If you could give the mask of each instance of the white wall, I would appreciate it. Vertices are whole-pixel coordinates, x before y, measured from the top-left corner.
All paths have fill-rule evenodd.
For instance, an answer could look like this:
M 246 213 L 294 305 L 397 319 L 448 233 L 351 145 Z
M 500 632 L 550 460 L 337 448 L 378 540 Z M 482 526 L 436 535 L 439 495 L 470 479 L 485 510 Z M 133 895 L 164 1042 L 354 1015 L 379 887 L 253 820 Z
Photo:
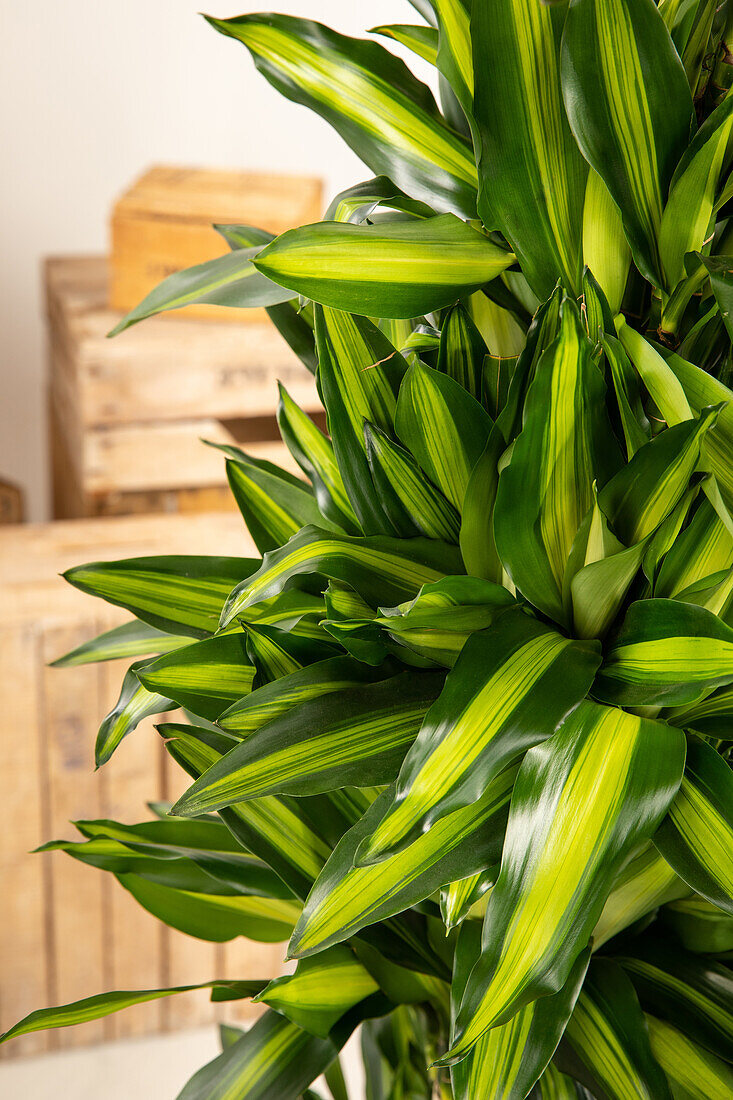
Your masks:
M 0 181 L 0 475 L 22 482 L 30 497 L 32 519 L 47 515 L 46 431 L 43 393 L 45 337 L 40 288 L 40 261 L 48 254 L 103 251 L 106 246 L 108 213 L 115 197 L 140 171 L 153 162 L 307 172 L 325 176 L 328 194 L 369 175 L 330 127 L 305 109 L 281 98 L 256 71 L 244 48 L 209 29 L 197 14 L 202 5 L 194 0 L 37 0 L 0 0 L 0 145 L 3 166 Z M 245 10 L 277 10 L 311 17 L 354 35 L 380 23 L 419 21 L 406 0 L 373 0 L 367 5 L 341 0 L 285 0 L 261 6 L 235 0 L 208 0 L 212 13 L 225 17 Z M 415 63 L 415 71 L 425 79 L 425 68 Z

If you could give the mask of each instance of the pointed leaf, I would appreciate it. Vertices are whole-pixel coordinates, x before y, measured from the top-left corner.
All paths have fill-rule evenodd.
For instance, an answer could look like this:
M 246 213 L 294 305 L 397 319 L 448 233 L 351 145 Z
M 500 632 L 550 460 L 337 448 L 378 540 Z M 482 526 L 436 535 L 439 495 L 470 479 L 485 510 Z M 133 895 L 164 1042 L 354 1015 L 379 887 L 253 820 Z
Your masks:
M 460 573 L 457 550 L 445 544 L 425 539 L 400 540 L 379 536 L 356 538 L 341 536 L 312 527 L 306 527 L 280 549 L 266 554 L 261 567 L 250 579 L 233 590 L 222 612 L 222 626 L 228 624 L 245 609 L 279 593 L 295 578 L 303 574 L 315 573 L 351 584 L 367 600 L 374 598 L 375 603 L 395 603 L 416 595 L 422 585 L 438 580 L 447 573 Z
M 103 633 L 73 649 L 68 653 L 50 663 L 51 667 L 74 667 L 91 663 L 169 652 L 188 644 L 189 639 L 183 636 L 167 633 L 138 620 L 133 620 Z
M 488 349 L 481 334 L 464 306 L 458 302 L 449 312 L 442 326 L 437 366 L 439 370 L 455 380 L 477 400 L 481 400 L 481 390 L 483 365 Z M 454 1 L 460 6 L 459 0 Z
M 413 318 L 449 305 L 495 278 L 515 262 L 515 256 L 454 215 L 446 214 L 429 218 L 360 225 L 324 221 L 285 232 L 259 252 L 254 262 L 258 271 L 275 282 L 326 306 L 358 314 L 397 318 Z
M 150 662 L 144 662 L 137 672 L 140 683 L 151 692 L 158 692 L 198 715 L 213 721 L 236 700 L 249 693 L 256 672 L 247 658 L 244 634 L 238 633 L 220 635 L 184 647 Z
M 733 773 L 728 763 L 710 746 L 695 739 L 690 739 L 686 766 L 681 786 L 654 840 L 664 858 L 691 887 L 721 909 L 733 916 Z
M 255 14 L 228 20 L 208 19 L 216 29 L 242 42 L 251 52 L 258 70 L 287 98 L 306 105 L 327 120 L 375 173 L 383 173 L 415 197 L 475 217 L 476 171 L 471 151 L 461 137 L 443 122 L 429 89 L 412 75 L 405 65 L 377 43 L 342 36 L 317 23 L 280 15 Z
M 227 479 L 240 511 L 260 553 L 276 548 L 285 542 L 303 526 L 310 523 L 323 524 L 323 519 L 311 489 L 264 460 L 252 459 L 242 452 L 242 459 L 229 459 L 226 464 Z
M 369 785 L 390 782 L 398 771 L 406 750 L 414 739 L 427 709 L 442 687 L 442 674 L 404 675 L 379 683 L 357 687 L 306 702 L 264 726 L 231 751 L 179 799 L 171 813 L 192 817 L 245 800 L 271 794 L 312 794 L 353 784 Z
M 685 744 L 680 732 L 659 723 L 585 701 L 578 706 L 554 737 L 528 752 L 522 764 L 513 797 L 500 875 L 487 906 L 483 954 L 472 974 L 457 1020 L 457 1036 L 444 1061 L 462 1058 L 486 1029 L 506 1021 L 523 1005 L 562 988 L 579 953 L 584 949 L 599 917 L 617 871 L 630 851 L 654 832 L 678 788 L 684 764 Z
M 433 482 L 457 509 L 461 510 L 470 475 L 488 441 L 492 425 L 491 419 L 478 402 L 457 381 L 419 362 L 409 368 L 400 388 L 395 417 L 395 428 L 398 435 Z
M 667 1023 L 647 1014 L 646 1019 L 653 1052 L 672 1085 L 685 1100 L 728 1100 L 733 1091 L 733 1069 L 719 1058 L 700 1047 L 684 1033 Z
M 584 157 L 603 180 L 621 213 L 637 267 L 655 285 L 664 286 L 658 243 L 663 208 L 674 169 L 686 147 L 693 124 L 692 99 L 684 70 L 654 0 L 610 0 L 601 4 L 591 0 L 575 0 L 569 7 L 563 36 L 562 63 L 563 94 L 570 124 Z
M 111 757 L 124 737 L 135 730 L 141 721 L 149 716 L 165 712 L 174 706 L 173 699 L 146 688 L 140 681 L 137 674 L 148 663 L 144 660 L 135 663 L 130 667 L 124 677 L 119 697 L 115 705 L 104 719 L 98 731 L 95 746 L 95 763 L 98 768 L 106 763 Z
M 603 946 L 608 940 L 666 903 L 689 894 L 689 888 L 661 856 L 650 841 L 633 856 L 617 875 L 598 922 L 593 930 L 593 945 L 596 950 Z
M 436 28 L 420 25 L 396 24 L 376 26 L 369 31 L 373 34 L 378 34 L 391 39 L 408 48 L 426 61 L 435 65 L 437 61 L 438 43 L 438 34 Z
M 570 294 L 579 293 L 581 276 L 581 226 L 587 169 L 570 131 L 560 90 L 559 47 L 567 4 L 539 4 L 534 0 L 499 0 L 490 5 L 474 5 L 472 27 L 475 79 L 474 113 L 478 134 L 477 155 L 480 179 L 479 210 L 486 227 L 501 229 L 516 253 L 530 287 L 542 301 L 549 296 L 559 277 Z
M 509 464 L 500 475 L 496 502 L 494 526 L 497 548 L 505 568 L 522 594 L 543 612 L 561 623 L 567 622 L 569 610 L 563 597 L 563 583 L 571 548 L 581 523 L 593 504 L 593 482 L 603 485 L 614 468 L 615 446 L 605 408 L 605 386 L 601 374 L 591 358 L 592 345 L 584 335 L 574 305 L 566 299 L 561 312 L 561 329 L 556 341 L 544 352 L 526 399 L 522 431 L 514 446 Z
M 377 861 L 405 847 L 450 812 L 471 804 L 494 777 L 526 749 L 551 736 L 564 718 L 586 695 L 599 660 L 598 648 L 592 643 L 577 643 L 554 633 L 517 610 L 504 612 L 490 628 L 472 636 L 465 645 L 439 699 L 429 711 L 414 747 L 409 751 L 399 775 L 393 806 L 358 856 L 364 862 Z
M 624 232 L 620 212 L 601 177 L 591 168 L 588 173 L 583 212 L 583 261 L 602 289 L 607 299 L 612 314 L 616 314 L 620 309 L 628 276 L 631 256 Z M 595 332 L 589 328 L 590 337 L 595 339 Z

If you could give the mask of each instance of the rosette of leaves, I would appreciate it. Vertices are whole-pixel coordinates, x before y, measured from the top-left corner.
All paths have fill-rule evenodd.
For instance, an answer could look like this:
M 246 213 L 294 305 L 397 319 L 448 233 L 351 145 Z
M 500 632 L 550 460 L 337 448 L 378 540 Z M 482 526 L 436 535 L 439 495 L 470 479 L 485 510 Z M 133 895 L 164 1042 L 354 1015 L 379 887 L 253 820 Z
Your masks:
M 82 565 L 66 574 L 71 584 L 129 610 L 133 620 L 66 658 L 66 663 L 134 656 L 119 703 L 101 727 L 96 754 L 101 764 L 144 715 L 183 706 L 186 717 L 160 727 L 168 751 L 193 780 L 181 800 L 148 823 L 80 822 L 81 839 L 54 845 L 115 875 L 143 906 L 174 927 L 208 939 L 288 940 L 295 971 L 269 984 L 216 974 L 214 998 L 255 996 L 268 1010 L 246 1034 L 227 1032 L 223 1053 L 185 1086 L 180 1100 L 305 1097 L 323 1072 L 335 1100 L 348 1096 L 337 1056 L 360 1025 L 369 1098 L 727 1098 L 733 1095 L 733 802 L 733 466 L 731 168 L 733 3 L 638 0 L 420 0 L 421 23 L 378 28 L 372 39 L 351 39 L 313 22 L 272 14 L 209 22 L 244 47 L 269 83 L 329 121 L 375 175 L 335 198 L 322 222 L 272 237 L 253 226 L 218 226 L 230 249 L 222 258 L 169 278 L 117 327 L 192 301 L 266 307 L 283 336 L 315 374 L 327 417 L 327 435 L 282 390 L 279 427 L 303 477 L 224 447 L 231 486 L 260 558 L 164 557 Z M 32 1015 L 7 1034 L 76 1022 L 170 990 L 110 994 Z M 435 67 L 440 102 L 385 45 L 396 41 Z

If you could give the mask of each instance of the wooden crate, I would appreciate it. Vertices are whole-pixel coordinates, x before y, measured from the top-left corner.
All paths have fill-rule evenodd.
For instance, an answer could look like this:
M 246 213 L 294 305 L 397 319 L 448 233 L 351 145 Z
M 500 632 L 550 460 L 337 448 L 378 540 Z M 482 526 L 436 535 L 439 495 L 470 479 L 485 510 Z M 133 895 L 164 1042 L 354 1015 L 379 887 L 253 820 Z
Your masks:
M 24 502 L 23 493 L 20 487 L 13 483 L 0 479 L 0 525 L 18 524 L 24 521 Z
M 322 181 L 309 177 L 161 166 L 155 166 L 143 174 L 114 205 L 111 221 L 111 270 L 110 303 L 113 308 L 125 312 L 133 308 L 160 282 L 171 273 L 216 257 L 228 251 L 224 239 L 212 228 L 212 224 L 249 224 L 278 234 L 292 227 L 318 221 L 322 213 Z M 229 321 L 230 311 L 216 305 L 199 305 L 188 308 L 185 315 Z M 265 317 L 264 310 L 245 311 L 244 320 L 257 324 Z M 179 311 L 173 311 L 168 318 L 180 315 Z
M 182 320 L 174 326 L 156 317 L 109 341 L 106 335 L 120 315 L 107 307 L 108 264 L 101 256 L 48 259 L 45 272 L 49 333 L 49 399 L 54 517 L 65 518 L 143 511 L 192 511 L 231 506 L 221 453 L 201 445 L 201 438 L 224 443 L 239 442 L 253 454 L 297 471 L 280 439 L 275 418 L 278 379 L 299 404 L 312 412 L 320 408 L 314 380 L 268 320 L 259 324 Z
M 131 989 L 195 983 L 223 976 L 246 978 L 273 976 L 282 971 L 283 945 L 258 945 L 242 939 L 221 945 L 204 943 L 164 927 L 138 905 L 114 879 L 61 853 L 28 854 L 43 841 L 76 835 L 68 820 L 109 816 L 129 823 L 149 818 L 146 801 L 176 798 L 189 780 L 167 757 L 150 719 L 123 742 L 109 764 L 94 772 L 93 749 L 98 723 L 117 697 L 126 661 L 64 669 L 49 668 L 47 663 L 95 634 L 131 617 L 75 590 L 58 576 L 62 570 L 85 561 L 162 553 L 252 554 L 254 549 L 237 516 L 217 513 L 198 517 L 158 516 L 37 524 L 0 529 L 0 575 L 3 579 L 0 682 L 3 686 L 2 731 L 5 823 L 0 841 L 0 1032 L 37 1007 L 70 1001 L 108 989 Z M 258 1010 L 247 1002 L 212 1006 L 205 991 L 138 1006 L 80 1027 L 30 1035 L 0 1048 L 0 1056 L 9 1057 L 178 1027 L 196 1026 L 218 1019 L 250 1018 Z

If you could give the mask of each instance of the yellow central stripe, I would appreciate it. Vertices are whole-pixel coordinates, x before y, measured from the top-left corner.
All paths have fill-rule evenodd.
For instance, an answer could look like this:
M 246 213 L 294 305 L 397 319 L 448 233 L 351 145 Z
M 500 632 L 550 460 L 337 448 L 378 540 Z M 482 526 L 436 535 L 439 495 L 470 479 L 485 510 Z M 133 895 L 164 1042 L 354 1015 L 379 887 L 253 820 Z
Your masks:
M 728 822 L 688 777 L 683 777 L 682 784 L 669 810 L 670 817 L 685 843 L 700 863 L 715 879 L 729 895 L 733 895 L 733 830 Z

